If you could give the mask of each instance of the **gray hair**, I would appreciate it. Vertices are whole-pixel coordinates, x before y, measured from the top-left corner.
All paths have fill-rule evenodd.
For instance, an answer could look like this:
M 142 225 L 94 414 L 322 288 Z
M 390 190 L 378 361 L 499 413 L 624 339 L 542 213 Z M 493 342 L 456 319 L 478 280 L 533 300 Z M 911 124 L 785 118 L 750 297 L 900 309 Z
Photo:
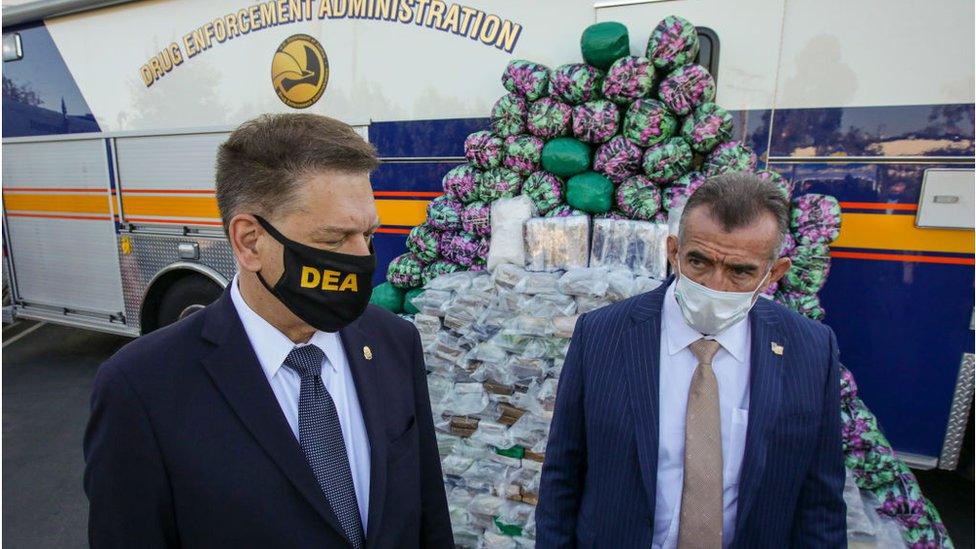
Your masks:
M 790 208 L 788 200 L 774 183 L 749 172 L 736 172 L 712 176 L 690 196 L 684 206 L 679 225 L 679 240 L 683 240 L 684 227 L 690 211 L 699 206 L 708 206 L 712 217 L 720 223 L 724 230 L 728 232 L 754 223 L 764 214 L 772 215 L 777 222 L 778 232 L 777 245 L 770 251 L 772 260 L 777 259 L 782 249 L 785 236 L 789 229 L 789 216 Z

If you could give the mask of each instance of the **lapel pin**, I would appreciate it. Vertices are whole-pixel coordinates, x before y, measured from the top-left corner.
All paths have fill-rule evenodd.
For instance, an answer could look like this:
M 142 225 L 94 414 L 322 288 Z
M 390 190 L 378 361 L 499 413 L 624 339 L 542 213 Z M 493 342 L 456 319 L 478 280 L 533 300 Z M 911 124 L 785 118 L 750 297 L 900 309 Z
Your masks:
M 779 344 L 775 342 L 771 342 L 771 348 L 772 352 L 778 356 L 782 356 L 784 351 L 784 347 Z
M 364 346 L 363 349 L 363 356 L 368 360 L 372 360 L 373 357 L 372 352 L 369 346 Z

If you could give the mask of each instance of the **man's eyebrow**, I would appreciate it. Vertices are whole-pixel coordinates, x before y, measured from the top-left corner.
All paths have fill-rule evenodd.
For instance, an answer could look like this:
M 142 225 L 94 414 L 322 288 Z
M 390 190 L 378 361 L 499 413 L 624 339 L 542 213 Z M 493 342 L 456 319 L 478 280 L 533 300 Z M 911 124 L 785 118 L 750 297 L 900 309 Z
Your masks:
M 347 234 L 351 234 L 359 232 L 359 228 L 334 226 L 330 225 L 325 226 L 320 226 L 313 230 L 313 235 L 324 235 Z M 374 231 L 381 226 L 381 222 L 378 220 L 366 231 L 370 232 Z
M 686 253 L 686 257 L 696 259 L 707 262 L 713 262 L 710 258 L 706 256 L 702 253 L 695 250 L 692 250 Z
M 748 272 L 752 272 L 758 270 L 758 266 L 753 264 L 739 263 L 728 263 L 727 266 L 732 269 L 744 271 Z

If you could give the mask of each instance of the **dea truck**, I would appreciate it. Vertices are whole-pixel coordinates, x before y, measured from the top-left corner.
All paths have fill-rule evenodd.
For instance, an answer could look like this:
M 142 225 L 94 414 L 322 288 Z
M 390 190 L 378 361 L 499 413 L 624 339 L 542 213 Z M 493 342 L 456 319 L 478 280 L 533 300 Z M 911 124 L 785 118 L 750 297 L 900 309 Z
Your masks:
M 832 271 L 821 296 L 829 324 L 838 335 L 845 364 L 856 374 L 863 398 L 879 417 L 899 455 L 916 466 L 954 469 L 959 461 L 973 400 L 974 214 L 974 6 L 971 1 L 845 0 L 535 0 L 152 0 L 3 1 L 3 219 L 4 279 L 10 290 L 8 316 L 46 321 L 137 337 L 193 313 L 215 299 L 235 274 L 235 262 L 222 230 L 214 194 L 214 151 L 236 124 L 266 112 L 314 112 L 348 121 L 378 149 L 382 164 L 371 177 L 382 225 L 375 242 L 380 267 L 373 283 L 380 283 L 389 260 L 402 252 L 410 228 L 424 221 L 427 202 L 441 193 L 441 176 L 463 161 L 463 137 L 486 127 L 493 102 L 504 93 L 499 77 L 509 60 L 527 59 L 552 66 L 579 58 L 580 31 L 594 22 L 615 20 L 629 27 L 632 52 L 642 54 L 651 29 L 664 17 L 676 13 L 700 25 L 701 58 L 717 80 L 719 102 L 736 117 L 736 136 L 756 150 L 762 164 L 794 181 L 797 193 L 828 193 L 841 200 L 843 229 L 832 249 Z

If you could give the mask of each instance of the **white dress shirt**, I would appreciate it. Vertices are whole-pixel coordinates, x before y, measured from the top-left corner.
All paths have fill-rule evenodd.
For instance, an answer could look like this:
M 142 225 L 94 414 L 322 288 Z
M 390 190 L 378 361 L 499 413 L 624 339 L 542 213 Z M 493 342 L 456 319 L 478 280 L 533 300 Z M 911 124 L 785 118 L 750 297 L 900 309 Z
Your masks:
M 316 331 L 308 343 L 318 346 L 325 354 L 321 378 L 336 406 L 355 490 L 364 533 L 367 533 L 367 522 L 370 481 L 370 446 L 351 370 L 338 333 Z M 274 394 L 295 437 L 299 438 L 298 410 L 301 380 L 299 374 L 283 365 L 285 359 L 294 348 L 299 346 L 251 309 L 239 291 L 237 275 L 232 282 L 231 297 L 249 340 Z
M 677 547 L 683 477 L 685 429 L 687 402 L 693 374 L 698 362 L 688 346 L 703 336 L 686 323 L 676 300 L 673 282 L 666 292 L 662 315 L 659 390 L 659 442 L 656 499 L 652 548 L 671 549 Z M 740 470 L 744 453 L 748 419 L 751 329 L 747 317 L 714 337 L 721 345 L 711 364 L 718 383 L 723 463 L 723 546 L 728 547 L 734 534 Z

